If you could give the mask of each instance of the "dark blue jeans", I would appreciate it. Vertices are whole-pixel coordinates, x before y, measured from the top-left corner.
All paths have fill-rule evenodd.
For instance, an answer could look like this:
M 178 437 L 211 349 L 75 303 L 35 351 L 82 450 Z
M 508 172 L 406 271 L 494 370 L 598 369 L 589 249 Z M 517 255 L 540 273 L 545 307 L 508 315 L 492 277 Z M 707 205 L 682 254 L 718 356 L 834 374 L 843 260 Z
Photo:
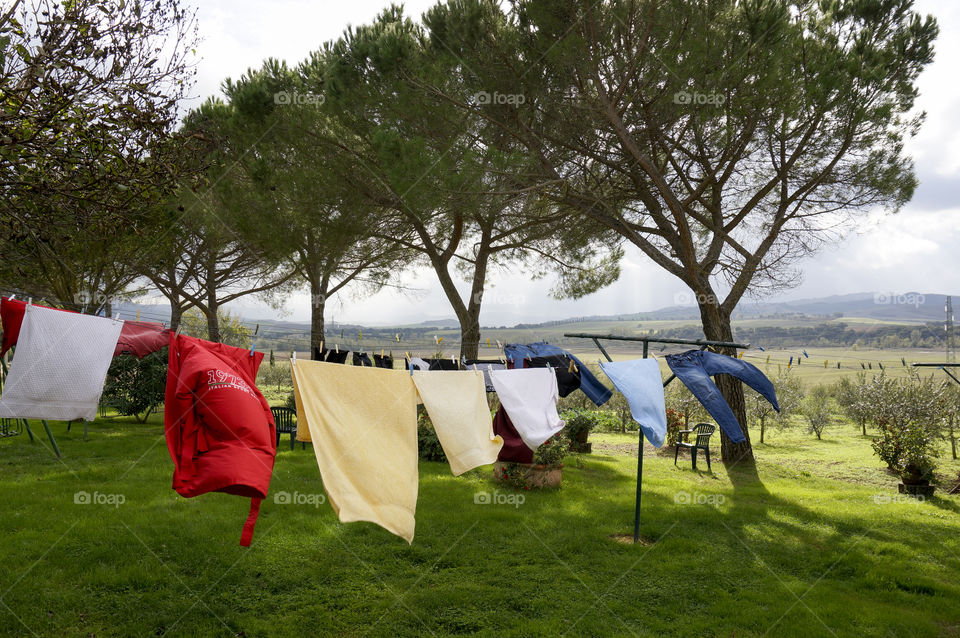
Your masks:
M 728 356 L 707 351 L 693 350 L 678 354 L 666 355 L 666 360 L 671 370 L 695 396 L 733 442 L 738 443 L 745 441 L 745 437 L 731 409 L 710 377 L 717 374 L 728 374 L 742 381 L 766 398 L 779 413 L 779 407 L 773 385 L 758 368 L 747 362 Z
M 580 389 L 598 406 L 602 405 L 608 401 L 612 395 L 612 391 L 596 378 L 586 365 L 568 352 L 546 342 L 540 342 L 531 344 L 507 344 L 504 349 L 506 358 L 517 360 L 519 368 L 519 361 L 527 357 L 531 358 L 552 355 L 566 355 L 572 358 L 580 371 L 581 379 Z

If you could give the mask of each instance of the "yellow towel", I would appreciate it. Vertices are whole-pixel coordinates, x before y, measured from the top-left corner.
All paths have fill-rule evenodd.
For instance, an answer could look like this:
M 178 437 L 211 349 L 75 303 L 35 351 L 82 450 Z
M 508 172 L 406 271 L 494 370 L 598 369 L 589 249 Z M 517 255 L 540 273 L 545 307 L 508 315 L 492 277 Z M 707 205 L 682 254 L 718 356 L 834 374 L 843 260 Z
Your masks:
M 486 400 L 485 385 L 482 371 L 414 371 L 413 380 L 432 422 L 438 438 L 449 461 L 452 473 L 456 476 L 476 467 L 494 463 L 503 445 L 503 439 L 493 432 L 491 413 Z
M 412 543 L 415 524 L 414 516 L 418 491 L 416 414 L 417 396 L 414 385 L 407 371 L 343 365 L 314 361 L 297 361 L 292 367 L 298 415 L 298 427 L 309 431 L 325 489 L 332 506 L 342 522 L 367 521 L 375 523 Z

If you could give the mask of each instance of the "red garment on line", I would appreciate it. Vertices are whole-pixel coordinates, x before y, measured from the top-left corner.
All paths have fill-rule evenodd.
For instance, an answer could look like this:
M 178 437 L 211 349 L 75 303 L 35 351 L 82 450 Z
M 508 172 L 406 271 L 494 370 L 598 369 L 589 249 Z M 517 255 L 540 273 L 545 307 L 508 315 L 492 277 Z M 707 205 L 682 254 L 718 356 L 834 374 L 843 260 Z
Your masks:
M 509 418 L 505 410 L 501 404 L 493 419 L 493 429 L 495 434 L 500 436 L 504 442 L 497 459 L 498 461 L 530 464 L 533 463 L 534 452 L 525 444 Z
M 120 336 L 113 356 L 124 354 L 132 354 L 138 358 L 142 358 L 151 353 L 155 352 L 168 345 L 170 330 L 164 327 L 162 323 L 154 322 L 124 321 Z
M 153 322 L 124 321 L 120 336 L 113 356 L 124 354 L 132 354 L 139 358 L 156 351 L 167 345 L 169 340 L 168 331 L 161 323 Z M 0 321 L 2 321 L 3 335 L 0 356 L 4 355 L 12 346 L 16 345 L 21 327 L 27 302 L 18 300 L 12 300 L 4 296 L 0 301 Z M 67 313 L 72 311 L 57 309 Z
M 264 354 L 235 347 L 171 333 L 164 416 L 166 441 L 175 466 L 172 486 L 180 495 L 188 498 L 209 492 L 222 492 L 251 498 L 250 513 L 241 537 L 241 545 L 249 546 L 261 500 L 267 496 L 276 453 L 276 434 L 274 420 L 268 404 L 255 384 L 256 374 Z

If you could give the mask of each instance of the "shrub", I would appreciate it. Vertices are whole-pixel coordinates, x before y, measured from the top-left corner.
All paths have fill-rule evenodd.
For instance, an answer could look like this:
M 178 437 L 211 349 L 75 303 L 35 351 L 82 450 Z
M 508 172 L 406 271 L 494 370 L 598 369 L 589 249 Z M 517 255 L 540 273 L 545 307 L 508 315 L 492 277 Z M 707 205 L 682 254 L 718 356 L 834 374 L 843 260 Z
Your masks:
M 918 482 L 931 479 L 936 468 L 936 440 L 940 433 L 946 400 L 946 386 L 932 378 L 922 379 L 915 373 L 909 378 L 900 380 L 880 379 L 884 390 L 874 395 L 874 417 L 882 433 L 872 444 L 875 453 L 882 460 L 906 482 Z
M 296 406 L 295 394 L 292 390 L 288 395 L 284 405 L 286 407 L 296 411 L 297 407 Z
M 553 467 L 561 465 L 569 450 L 569 445 L 568 440 L 561 432 L 548 439 L 535 450 L 533 463 Z
M 830 391 L 825 385 L 820 384 L 815 386 L 804 400 L 803 405 L 803 414 L 807 418 L 809 425 L 809 432 L 815 434 L 818 440 L 822 439 L 822 434 L 825 429 L 831 422 L 832 414 L 830 403 L 831 396 Z
M 638 426 L 632 417 L 628 401 L 622 393 L 615 391 L 611 398 L 605 406 L 609 415 L 616 418 L 617 431 L 624 433 L 630 430 L 636 430 Z
M 292 381 L 290 367 L 290 363 L 275 363 L 273 366 L 261 366 L 258 372 L 257 385 L 275 385 L 278 392 L 281 391 L 282 387 L 291 385 Z
M 680 435 L 680 430 L 686 429 L 685 425 L 686 421 L 682 412 L 669 408 L 666 410 L 667 424 L 667 430 L 664 444 L 657 452 L 661 454 L 669 454 L 674 445 L 677 441 Z
M 590 431 L 594 429 L 597 425 L 596 412 L 590 412 L 579 410 L 564 413 L 563 418 L 566 424 L 564 432 L 568 441 L 569 449 L 575 452 L 582 452 Z
M 760 442 L 763 444 L 768 426 L 772 424 L 781 429 L 785 428 L 789 423 L 789 417 L 802 406 L 803 394 L 803 388 L 798 378 L 787 368 L 771 379 L 780 409 L 779 414 L 764 396 L 750 388 L 745 388 L 746 405 L 748 413 L 760 426 Z
M 447 458 L 430 420 L 426 412 L 421 409 L 418 415 L 418 425 L 417 429 L 418 437 L 418 451 L 419 457 L 425 460 L 432 461 L 447 462 Z
M 167 375 L 168 349 L 165 347 L 138 360 L 134 355 L 121 355 L 114 358 L 111 363 L 103 393 L 103 402 L 115 408 L 121 416 L 133 416 L 138 423 L 144 423 L 151 411 L 163 404 Z
M 695 423 L 709 418 L 709 414 L 698 400 L 685 385 L 677 380 L 668 385 L 665 391 L 665 395 L 666 407 L 674 410 L 683 417 L 684 423 L 684 429 L 688 429 L 691 423 Z

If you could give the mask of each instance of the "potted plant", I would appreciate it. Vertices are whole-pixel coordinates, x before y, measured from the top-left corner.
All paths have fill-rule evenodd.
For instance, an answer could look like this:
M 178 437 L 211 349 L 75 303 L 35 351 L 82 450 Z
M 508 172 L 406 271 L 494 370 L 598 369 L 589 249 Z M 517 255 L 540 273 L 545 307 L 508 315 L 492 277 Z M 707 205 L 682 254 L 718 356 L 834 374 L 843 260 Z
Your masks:
M 527 490 L 548 487 L 560 487 L 562 479 L 563 460 L 569 449 L 569 441 L 562 433 L 558 433 L 543 443 L 534 453 L 533 463 L 529 464 L 497 461 L 494 466 L 494 475 L 497 480 L 517 488 Z
M 580 410 L 575 410 L 564 415 L 566 424 L 565 430 L 569 443 L 569 450 L 580 453 L 590 453 L 592 450 L 592 444 L 588 442 L 589 433 L 596 425 L 596 421 L 593 414 Z

